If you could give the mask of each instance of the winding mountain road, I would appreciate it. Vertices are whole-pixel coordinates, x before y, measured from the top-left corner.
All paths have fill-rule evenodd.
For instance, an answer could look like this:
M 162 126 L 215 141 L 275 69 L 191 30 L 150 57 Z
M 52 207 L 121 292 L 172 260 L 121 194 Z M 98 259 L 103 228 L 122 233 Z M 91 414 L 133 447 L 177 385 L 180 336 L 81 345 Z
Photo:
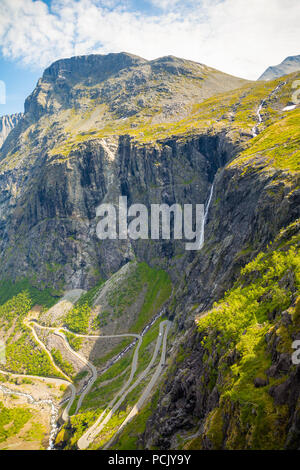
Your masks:
M 67 340 L 67 339 L 63 333 L 59 331 L 54 331 L 54 334 L 60 337 L 64 340 L 64 342 L 66 349 L 78 358 L 83 364 L 89 368 L 91 372 L 91 376 L 86 386 L 84 387 L 77 404 L 75 413 L 76 415 L 81 405 L 84 398 L 90 390 L 97 378 L 97 370 L 95 366 L 87 359 L 81 355 L 71 348 Z
M 92 426 L 79 439 L 77 444 L 79 449 L 86 449 L 91 444 L 123 402 L 130 392 L 136 388 L 147 376 L 152 369 L 162 345 L 162 351 L 160 361 L 149 383 L 136 404 L 118 430 L 118 434 L 127 423 L 130 420 L 137 414 L 150 394 L 161 373 L 162 368 L 165 362 L 167 337 L 171 322 L 167 320 L 161 322 L 159 326 L 159 330 L 154 351 L 151 360 L 148 365 L 140 374 L 136 380 L 132 383 L 137 370 L 139 350 L 142 344 L 144 335 L 164 311 L 163 309 L 144 329 L 141 334 L 129 333 L 114 335 L 86 335 L 75 333 L 64 327 L 51 327 L 40 325 L 36 320 L 24 319 L 24 323 L 30 330 L 35 340 L 47 355 L 53 366 L 65 379 L 57 378 L 45 377 L 7 372 L 0 370 L 1 373 L 16 377 L 37 379 L 55 384 L 59 386 L 63 384 L 69 387 L 71 395 L 60 404 L 67 402 L 67 405 L 62 414 L 62 418 L 64 422 L 68 421 L 70 416 L 69 413 L 76 396 L 76 388 L 69 378 L 56 364 L 50 352 L 38 336 L 34 326 L 43 330 L 51 331 L 62 339 L 67 350 L 79 359 L 83 364 L 89 368 L 91 372 L 91 376 L 80 392 L 80 394 L 75 413 L 76 414 L 80 408 L 85 397 L 92 387 L 97 378 L 97 369 L 90 361 L 72 349 L 64 333 L 66 332 L 81 338 L 115 338 L 134 337 L 137 343 L 133 356 L 129 378 L 123 386 L 110 402 L 106 408 Z M 53 448 L 55 436 L 50 437 L 53 445 L 49 446 Z M 124 351 L 116 357 L 122 357 Z M 133 341 L 131 348 L 135 343 Z M 106 447 L 111 443 L 109 442 Z
M 167 339 L 168 333 L 172 323 L 170 321 L 160 323 L 160 327 L 164 323 L 165 329 L 163 339 L 163 343 L 160 361 L 156 368 L 155 372 L 152 377 L 139 399 L 129 414 L 120 426 L 118 430 L 107 444 L 102 448 L 106 451 L 114 441 L 116 437 L 128 423 L 133 417 L 137 415 L 143 406 L 145 402 L 150 396 L 152 390 L 154 386 L 161 376 L 162 370 L 165 364 L 166 359 L 167 343 Z M 159 349 L 160 349 L 161 341 L 157 341 L 155 350 L 151 361 L 148 366 L 145 370 L 133 385 L 127 394 L 137 386 L 143 379 L 148 373 L 152 367 L 156 359 Z M 161 338 L 161 334 L 159 334 L 158 339 Z
M 131 370 L 130 375 L 128 379 L 122 388 L 112 400 L 96 421 L 78 441 L 77 445 L 79 449 L 86 449 L 99 433 L 103 427 L 109 420 L 114 412 L 118 408 L 120 399 L 115 405 L 116 400 L 121 396 L 121 400 L 123 398 L 126 391 L 132 381 L 137 368 L 138 360 L 138 355 L 140 347 L 142 343 L 142 338 L 140 335 L 137 346 L 135 350 L 132 362 Z M 111 408 L 106 417 L 104 418 L 107 412 Z
M 85 397 L 92 387 L 97 378 L 97 369 L 92 363 L 71 348 L 62 330 L 81 338 L 97 338 L 95 339 L 104 338 L 104 339 L 111 338 L 133 337 L 139 339 L 139 344 L 133 359 L 133 366 L 137 367 L 138 352 L 142 339 L 141 335 L 132 333 L 112 335 L 85 335 L 72 332 L 64 327 L 49 327 L 38 324 L 37 321 L 30 321 L 25 323 L 31 330 L 36 340 L 46 352 L 50 358 L 53 365 L 68 379 L 70 387 L 72 388 L 72 392 L 71 399 L 63 413 L 63 420 L 66 421 L 69 417 L 69 411 L 75 399 L 76 393 L 76 389 L 73 384 L 69 381 L 70 379 L 55 364 L 53 359 L 50 353 L 38 337 L 32 325 L 33 324 L 42 329 L 52 332 L 63 339 L 65 347 L 83 363 L 83 364 L 89 368 L 91 372 L 91 376 L 88 382 L 84 387 L 78 401 L 75 412 L 75 415 L 80 408 Z
M 77 444 L 78 448 L 82 450 L 87 449 L 111 418 L 116 411 L 121 405 L 129 393 L 138 386 L 141 381 L 147 376 L 156 359 L 161 346 L 163 336 L 163 331 L 165 328 L 164 340 L 164 344 L 161 361 L 154 375 L 151 388 L 148 388 L 150 383 L 143 394 L 143 403 L 148 397 L 154 384 L 157 380 L 161 371 L 162 364 L 165 360 L 166 342 L 167 335 L 171 324 L 170 322 L 166 320 L 160 323 L 159 331 L 153 355 L 150 362 L 144 371 L 139 376 L 135 382 L 130 386 L 131 383 L 137 368 L 138 352 L 141 345 L 141 340 L 140 340 L 137 348 L 136 348 L 132 364 L 131 374 L 128 380 L 119 392 L 109 404 L 97 420 L 78 441 Z M 116 403 L 117 397 L 119 399 Z
M 72 382 L 71 382 L 69 377 L 57 366 L 51 354 L 48 350 L 45 345 L 38 337 L 34 328 L 31 324 L 31 322 L 24 319 L 24 323 L 31 331 L 36 341 L 41 347 L 49 357 L 51 363 L 56 370 L 66 378 L 66 381 L 71 391 L 71 396 L 68 402 L 66 407 L 63 411 L 62 416 L 63 421 L 67 421 L 69 418 L 69 412 L 72 405 L 75 399 L 76 393 L 76 388 Z

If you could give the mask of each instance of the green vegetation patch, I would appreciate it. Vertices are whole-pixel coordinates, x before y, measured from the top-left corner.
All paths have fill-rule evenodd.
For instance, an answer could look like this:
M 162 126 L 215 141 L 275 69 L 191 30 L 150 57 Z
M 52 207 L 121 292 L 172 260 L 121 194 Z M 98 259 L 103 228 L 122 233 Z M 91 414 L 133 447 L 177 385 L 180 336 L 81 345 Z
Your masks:
M 14 372 L 43 376 L 58 376 L 48 356 L 36 343 L 29 328 L 23 324 L 24 317 L 27 315 L 32 306 L 32 302 L 30 295 L 27 291 L 23 291 L 0 306 L 0 327 L 7 332 L 13 325 L 13 329 L 7 334 L 6 341 L 6 352 L 5 350 L 6 359 L 5 368 Z
M 32 422 L 31 425 L 30 429 L 29 429 L 24 437 L 25 440 L 28 441 L 42 441 L 45 436 L 46 430 L 44 425 L 38 422 Z
M 89 324 L 91 313 L 91 308 L 93 304 L 93 300 L 97 292 L 101 286 L 104 280 L 101 280 L 91 289 L 78 300 L 75 305 L 74 308 L 69 311 L 65 319 L 65 324 L 68 328 L 76 333 L 84 334 L 88 333 Z
M 120 410 L 116 412 L 105 426 L 104 426 L 96 440 L 92 445 L 92 449 L 99 449 L 103 447 L 114 435 L 118 430 L 123 421 L 125 420 L 130 411 L 130 408 L 127 408 L 127 410 Z
M 128 423 L 124 429 L 116 439 L 117 439 L 113 446 L 110 447 L 110 450 L 136 450 L 142 448 L 139 443 L 139 438 L 145 430 L 146 424 L 148 419 L 150 418 L 157 406 L 158 399 L 159 395 L 158 389 L 153 396 L 152 400 L 148 402 L 138 414 Z
M 128 346 L 132 343 L 133 339 L 132 337 L 128 337 L 128 338 L 123 339 L 119 344 L 108 353 L 104 356 L 95 359 L 93 362 L 96 366 L 100 367 L 105 364 L 110 360 L 115 357 L 121 352 Z
M 6 408 L 2 402 L 0 402 L 0 442 L 4 442 L 6 440 L 10 437 L 14 436 L 19 433 L 26 423 L 28 422 L 32 415 L 31 411 L 27 408 L 22 407 Z
M 47 309 L 51 307 L 57 302 L 58 298 L 52 295 L 50 289 L 46 289 L 40 290 L 33 286 L 31 284 L 28 279 L 23 279 L 13 282 L 10 280 L 5 280 L 0 282 L 0 305 L 2 305 L 12 298 L 25 291 L 27 292 L 30 298 L 33 305 L 39 305 L 43 306 Z
M 0 307 L 0 326 L 5 328 L 7 331 L 12 325 L 14 320 L 16 320 L 18 326 L 21 327 L 22 321 L 29 311 L 32 306 L 32 301 L 30 297 L 28 292 L 24 291 L 12 298 L 2 305 Z
M 205 315 L 197 320 L 198 328 L 202 335 L 201 342 L 206 351 L 206 366 L 212 376 L 209 357 L 218 357 L 218 365 L 212 386 L 217 385 L 220 395 L 220 410 L 212 412 L 206 421 L 206 436 L 212 441 L 214 448 L 220 448 L 223 440 L 221 419 L 223 415 L 231 415 L 231 422 L 225 445 L 226 449 L 280 449 L 283 445 L 288 415 L 286 406 L 276 406 L 269 392 L 270 387 L 279 384 L 285 380 L 284 376 L 275 379 L 266 375 L 266 371 L 272 364 L 271 357 L 265 335 L 276 339 L 276 347 L 281 351 L 292 353 L 292 337 L 299 328 L 299 319 L 297 314 L 300 280 L 299 221 L 282 231 L 265 253 L 262 252 L 242 269 L 240 277 L 231 290 Z M 291 321 L 288 327 L 281 322 L 281 314 L 284 310 L 290 315 Z M 257 387 L 254 382 L 259 379 L 263 385 Z M 228 356 L 237 358 L 232 363 Z
M 251 143 L 247 150 L 241 153 L 239 157 L 232 162 L 229 166 L 233 166 L 241 165 L 245 166 L 249 165 L 249 169 L 252 169 L 253 159 L 259 157 L 265 162 L 265 166 L 270 166 L 281 169 L 296 172 L 300 172 L 300 109 L 295 109 L 280 120 L 272 124 L 260 133 Z
M 165 271 L 150 267 L 144 262 L 136 265 L 136 268 L 131 270 L 129 274 L 122 283 L 117 283 L 109 292 L 107 298 L 107 310 L 115 317 L 122 317 L 130 307 L 134 305 L 139 296 L 143 296 L 143 301 L 136 320 L 130 327 L 129 332 L 135 333 L 139 333 L 144 327 L 159 310 L 169 297 L 171 293 L 172 286 L 171 281 L 168 275 Z M 102 315 L 100 312 L 100 320 Z
M 83 338 L 77 336 L 71 333 L 64 331 L 63 332 L 72 349 L 76 351 L 79 351 L 82 345 L 83 339 Z
M 55 362 L 58 366 L 68 377 L 72 378 L 74 374 L 74 367 L 68 361 L 64 360 L 60 351 L 54 348 L 51 350 L 51 354 Z
M 7 370 L 30 375 L 56 377 L 60 377 L 60 375 L 53 366 L 47 354 L 36 345 L 32 337 L 31 338 L 29 333 L 25 333 L 17 339 L 7 343 L 6 348 L 6 362 L 5 366 Z
M 80 333 L 84 334 L 88 333 L 89 321 L 91 313 L 91 308 L 86 301 L 84 304 L 76 304 L 73 309 L 69 311 L 65 319 L 65 324 L 68 328 L 76 333 Z
M 99 409 L 96 411 L 86 411 L 83 413 L 78 414 L 70 417 L 70 425 L 65 423 L 63 430 L 67 428 L 68 430 L 68 435 L 69 439 L 65 448 L 67 450 L 73 449 L 77 449 L 76 443 L 79 439 L 90 426 L 94 423 L 98 416 L 102 413 L 103 409 Z

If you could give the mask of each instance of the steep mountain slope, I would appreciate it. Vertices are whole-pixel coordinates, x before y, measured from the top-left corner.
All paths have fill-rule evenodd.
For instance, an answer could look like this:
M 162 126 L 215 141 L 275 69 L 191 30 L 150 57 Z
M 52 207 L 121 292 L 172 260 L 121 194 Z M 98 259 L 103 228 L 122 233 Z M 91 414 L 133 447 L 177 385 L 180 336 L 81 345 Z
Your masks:
M 299 202 L 299 107 L 286 111 L 293 89 L 293 84 L 300 76 L 297 72 L 269 82 L 247 82 L 198 64 L 171 57 L 149 61 L 126 54 L 113 55 L 82 57 L 59 61 L 46 70 L 36 89 L 26 102 L 24 119 L 8 137 L 0 153 L 0 277 L 8 280 L 0 282 L 0 326 L 12 353 L 7 370 L 36 372 L 36 365 L 28 351 L 34 346 L 46 373 L 58 376 L 57 367 L 75 383 L 77 396 L 70 409 L 71 420 L 65 423 L 55 441 L 59 448 L 77 448 L 78 439 L 94 448 L 299 448 L 299 367 L 291 363 L 292 341 L 298 338 L 299 261 L 297 257 Z M 120 194 L 128 196 L 128 203 L 206 203 L 208 214 L 205 229 L 205 243 L 201 251 L 187 252 L 181 240 L 98 240 L 95 233 L 97 221 L 96 208 L 102 201 L 117 204 Z M 61 311 L 59 305 L 48 311 L 65 289 L 88 290 L 68 311 Z M 139 414 L 134 415 L 123 431 L 120 426 L 146 392 Z M 87 359 L 97 370 L 98 377 L 94 382 L 88 375 Z M 92 442 L 86 438 L 91 425 L 98 429 Z M 62 333 L 86 365 L 67 348 Z M 35 304 L 42 306 L 35 312 L 27 312 Z
M 182 333 L 182 340 L 170 361 L 172 365 L 165 385 L 160 392 L 156 410 L 148 423 L 141 443 L 143 447 L 211 449 L 250 449 L 299 448 L 299 366 L 292 364 L 292 342 L 299 338 L 298 306 L 299 292 L 299 222 L 291 222 L 299 218 L 299 177 L 276 166 L 266 164 L 261 154 L 253 154 L 250 162 L 239 158 L 224 169 L 221 189 L 216 182 L 215 200 L 209 224 L 212 230 L 203 251 L 192 264 L 171 309 Z M 288 227 L 276 236 L 281 226 Z
M 263 74 L 257 79 L 260 80 L 273 80 L 280 77 L 300 70 L 300 55 L 295 55 L 297 56 L 290 56 L 286 58 L 279 64 L 275 66 L 271 66 L 267 68 Z
M 95 272 L 100 268 L 100 274 L 104 277 L 118 269 L 126 260 L 131 259 L 131 249 L 127 242 L 121 243 L 100 244 L 95 235 L 95 210 L 102 200 L 116 202 L 120 193 L 130 196 L 126 188 L 126 175 L 119 172 L 128 172 L 127 160 L 130 153 L 136 161 L 131 164 L 140 170 L 136 174 L 131 170 L 133 197 L 141 193 L 141 186 L 162 186 L 162 180 L 181 180 L 178 168 L 168 166 L 169 177 L 163 168 L 153 165 L 157 158 L 152 146 L 144 150 L 136 144 L 132 145 L 129 137 L 123 136 L 146 125 L 178 120 L 188 115 L 195 104 L 218 92 L 234 88 L 246 82 L 202 65 L 171 57 L 164 58 L 149 62 L 128 54 L 111 54 L 107 56 L 90 56 L 58 61 L 47 69 L 32 95 L 26 100 L 24 119 L 6 141 L 0 155 L 1 208 L 0 223 L 1 242 L 0 249 L 3 262 L 0 268 L 0 275 L 33 277 L 37 275 L 39 281 L 57 287 L 83 288 L 93 285 Z M 190 161 L 180 159 L 179 166 L 184 165 L 188 180 L 193 172 Z M 12 257 L 9 250 L 13 243 L 18 253 Z M 159 201 L 159 194 L 153 190 L 151 196 Z M 185 186 L 181 184 L 176 190 L 182 194 Z M 186 194 L 187 201 L 191 201 L 194 194 Z M 209 188 L 204 187 L 202 203 Z M 204 159 L 196 154 L 195 159 Z M 144 158 L 145 150 L 149 156 Z
M 9 115 L 5 115 L 0 117 L 0 148 L 1 148 L 6 138 L 11 131 L 18 123 L 23 116 L 23 113 L 17 113 L 15 114 Z
M 170 350 L 169 369 L 165 383 L 142 412 L 113 443 L 113 448 L 123 448 L 250 449 L 299 448 L 299 366 L 292 363 L 292 342 L 299 338 L 299 203 L 299 109 L 272 123 L 249 143 L 247 149 L 217 173 L 214 183 L 214 194 L 206 231 L 206 244 L 187 268 L 182 281 L 178 286 L 169 307 L 169 317 L 174 319 L 177 326 L 177 344 Z M 280 97 L 270 98 L 277 109 L 282 109 Z M 264 111 L 266 122 L 270 122 L 268 115 L 268 104 Z M 280 93 L 286 94 L 283 87 Z

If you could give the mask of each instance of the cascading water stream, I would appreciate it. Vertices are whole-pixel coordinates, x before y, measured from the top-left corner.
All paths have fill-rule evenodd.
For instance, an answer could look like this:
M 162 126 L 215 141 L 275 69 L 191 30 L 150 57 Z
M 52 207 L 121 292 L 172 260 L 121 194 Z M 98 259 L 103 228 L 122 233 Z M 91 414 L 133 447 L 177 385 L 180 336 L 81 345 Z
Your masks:
M 259 123 L 252 128 L 252 133 L 253 137 L 256 137 L 258 134 L 258 127 L 263 121 L 261 114 L 262 109 L 267 100 L 268 99 L 272 97 L 280 88 L 286 84 L 286 82 L 281 82 L 283 83 L 278 84 L 275 89 L 271 92 L 269 96 L 263 100 L 261 102 L 257 110 L 256 115 Z
M 208 215 L 208 214 L 212 199 L 214 187 L 214 184 L 212 184 L 210 191 L 209 197 L 204 211 L 204 215 L 202 220 L 201 233 L 199 249 L 201 249 L 203 246 L 204 242 L 204 238 L 205 226 Z
M 258 135 L 258 125 L 260 125 L 262 122 L 262 120 L 261 111 L 264 105 L 266 100 L 262 100 L 257 110 L 256 115 L 258 119 L 258 124 L 257 126 L 256 124 L 252 129 L 252 133 L 253 137 L 256 137 Z

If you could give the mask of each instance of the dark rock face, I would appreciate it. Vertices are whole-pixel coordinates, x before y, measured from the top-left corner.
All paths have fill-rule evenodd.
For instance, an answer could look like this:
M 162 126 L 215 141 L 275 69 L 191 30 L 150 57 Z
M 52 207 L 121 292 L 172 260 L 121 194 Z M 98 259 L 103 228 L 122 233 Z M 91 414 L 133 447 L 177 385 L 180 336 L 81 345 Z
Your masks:
M 170 372 L 160 392 L 160 398 L 156 409 L 152 416 L 148 419 L 145 432 L 140 439 L 140 444 L 142 448 L 178 449 L 178 436 L 184 436 L 187 432 L 189 437 L 186 441 L 196 438 L 201 439 L 201 444 L 197 444 L 196 448 L 205 450 L 216 449 L 215 444 L 207 437 L 206 430 L 207 419 L 211 412 L 218 410 L 220 405 L 217 385 L 222 375 L 218 355 L 214 352 L 207 358 L 204 351 L 201 347 L 201 336 L 192 328 L 185 336 L 182 346 L 186 358 L 179 364 L 174 373 Z M 270 387 L 268 392 L 273 399 L 275 406 L 286 408 L 288 416 L 286 423 L 285 437 L 283 449 L 300 449 L 300 423 L 298 406 L 300 395 L 300 366 L 294 366 L 289 357 L 288 366 L 279 376 L 284 381 L 278 385 Z M 225 413 L 223 417 L 222 442 L 218 448 L 226 448 L 226 440 L 231 437 L 231 432 L 243 434 L 239 428 L 238 403 L 230 402 L 229 406 L 225 407 Z M 255 387 L 260 388 L 268 385 L 268 379 L 255 378 Z M 279 359 L 274 360 L 273 367 L 279 372 L 281 358 L 279 355 Z M 268 347 L 275 349 L 274 339 L 269 338 Z M 215 370 L 215 378 L 211 374 L 211 370 Z
M 216 173 L 214 184 L 214 194 L 211 209 L 209 213 L 205 237 L 206 246 L 204 251 L 197 252 L 194 259 L 188 268 L 187 275 L 189 282 L 184 282 L 185 287 L 181 286 L 180 293 L 181 300 L 177 299 L 178 303 L 175 313 L 180 329 L 189 326 L 190 318 L 185 313 L 187 309 L 196 304 L 200 305 L 194 313 L 200 312 L 222 296 L 225 291 L 231 287 L 241 268 L 251 258 L 266 247 L 268 243 L 274 239 L 281 227 L 285 227 L 299 216 L 299 193 L 297 181 L 292 182 L 293 191 L 285 190 L 277 201 L 270 198 L 270 188 L 276 188 L 279 194 L 280 182 L 280 172 L 274 171 L 262 172 L 258 170 L 243 174 L 244 168 L 228 166 Z
M 16 177 L 15 184 L 23 181 L 22 195 L 17 198 L 8 190 L 2 193 L 2 204 L 10 212 L 2 220 L 1 230 L 2 272 L 8 273 L 12 278 L 34 272 L 45 282 L 55 283 L 59 287 L 66 280 L 69 287 L 88 287 L 94 282 L 90 267 L 99 268 L 103 277 L 119 269 L 130 257 L 130 250 L 140 258 L 151 264 L 153 258 L 161 258 L 161 263 L 169 265 L 172 255 L 185 252 L 183 242 L 144 242 L 112 241 L 101 243 L 95 235 L 96 220 L 96 208 L 102 202 L 111 202 L 118 204 L 118 195 L 127 195 L 129 205 L 133 203 L 142 203 L 149 207 L 151 203 L 205 203 L 217 169 L 221 167 L 236 154 L 238 147 L 227 141 L 226 136 L 222 134 L 218 136 L 200 136 L 182 140 L 172 139 L 162 142 L 160 146 L 139 146 L 132 143 L 128 137 L 121 137 L 113 141 L 95 140 L 80 144 L 65 162 L 43 155 L 28 166 L 28 172 L 24 179 L 24 167 L 19 179 L 16 173 L 3 175 L 4 182 Z M 55 264 L 58 270 L 45 272 L 45 263 Z M 7 248 L 14 244 L 16 252 L 14 256 L 5 255 Z
M 258 377 L 254 379 L 254 384 L 256 388 L 265 387 L 268 383 L 269 382 L 265 379 Z
M 168 376 L 161 390 L 157 409 L 148 422 L 141 443 L 142 448 L 153 448 L 173 449 L 178 447 L 177 435 L 181 436 L 188 432 L 201 440 L 201 447 L 205 449 L 215 448 L 206 434 L 205 423 L 210 413 L 219 408 L 218 381 L 222 377 L 219 353 L 214 349 L 208 358 L 201 345 L 201 338 L 197 332 L 194 323 L 194 315 L 204 310 L 209 309 L 213 302 L 221 298 L 225 291 L 231 288 L 238 275 L 241 268 L 276 236 L 280 229 L 299 217 L 299 194 L 296 181 L 294 182 L 296 193 L 285 191 L 277 201 L 271 201 L 268 189 L 281 184 L 278 171 L 253 171 L 243 174 L 244 168 L 230 165 L 223 169 L 219 170 L 215 176 L 213 201 L 208 220 L 205 249 L 199 252 L 186 268 L 184 280 L 176 290 L 171 313 L 182 335 L 179 354 L 173 350 L 170 354 L 175 362 L 178 355 L 186 357 Z M 277 347 L 279 339 L 275 332 L 265 339 L 272 357 L 272 365 L 267 372 L 267 378 L 256 377 L 254 381 L 255 388 L 262 388 L 267 386 L 271 377 L 279 379 L 289 377 L 278 385 L 270 388 L 270 393 L 276 405 L 287 405 L 289 418 L 287 435 L 284 446 L 295 449 L 300 446 L 299 410 L 297 406 L 300 391 L 299 382 L 299 366 L 295 367 L 291 362 L 291 354 L 277 352 Z M 231 401 L 230 408 L 226 410 L 223 427 L 223 441 L 218 448 L 225 448 L 227 439 L 238 426 L 238 409 Z M 277 313 L 280 317 L 280 322 L 276 325 L 291 325 L 290 315 L 286 312 Z M 238 362 L 237 351 L 233 350 L 227 357 L 228 366 Z M 280 281 L 293 292 L 297 290 L 289 276 Z M 251 251 L 244 250 L 251 245 Z

